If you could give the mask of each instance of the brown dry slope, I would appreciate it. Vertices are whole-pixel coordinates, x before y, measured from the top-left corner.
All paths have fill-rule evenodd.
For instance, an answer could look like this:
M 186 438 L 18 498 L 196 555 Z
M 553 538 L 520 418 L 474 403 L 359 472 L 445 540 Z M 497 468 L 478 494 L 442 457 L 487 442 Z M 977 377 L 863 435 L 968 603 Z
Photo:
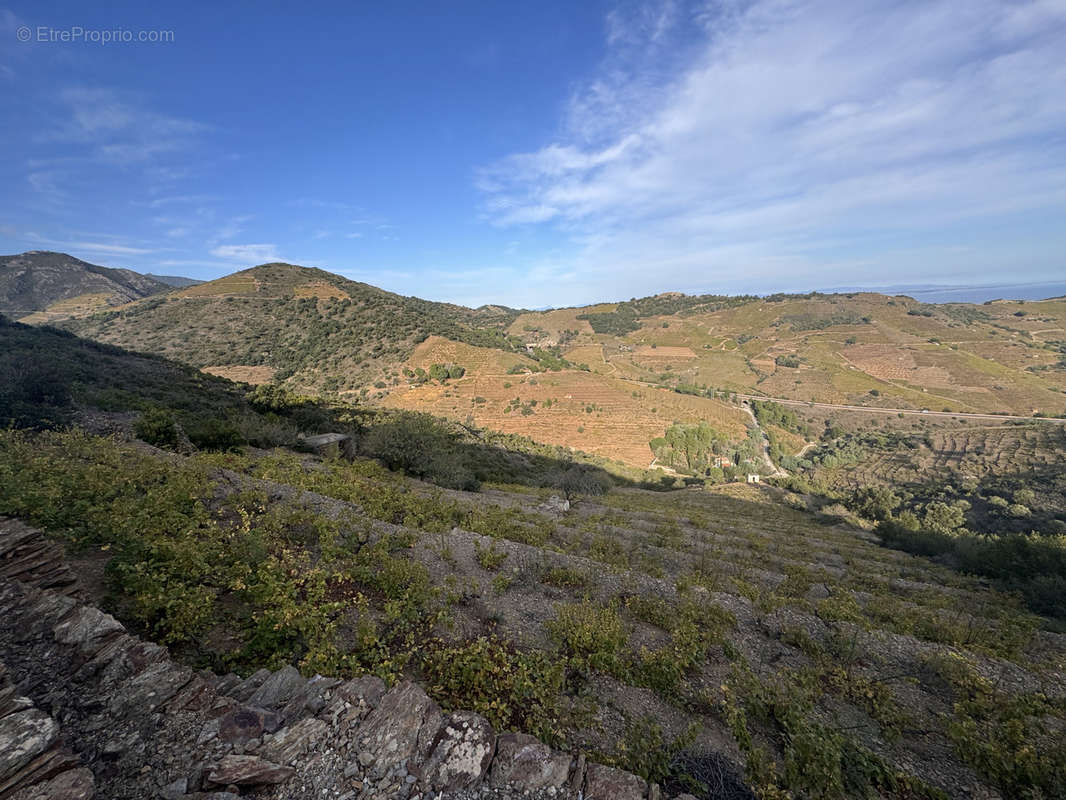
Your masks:
M 677 394 L 668 390 L 635 385 L 615 377 L 571 369 L 533 374 L 506 374 L 512 366 L 529 367 L 535 363 L 521 355 L 456 343 L 434 336 L 417 348 L 405 367 L 426 369 L 434 363 L 457 364 L 467 369 L 462 379 L 396 387 L 381 402 L 388 407 L 429 412 L 461 421 L 472 418 L 476 425 L 505 433 L 523 435 L 540 442 L 570 447 L 643 469 L 654 459 L 648 444 L 674 422 L 708 422 L 730 436 L 742 440 L 746 431 L 745 416 L 739 409 L 709 398 Z

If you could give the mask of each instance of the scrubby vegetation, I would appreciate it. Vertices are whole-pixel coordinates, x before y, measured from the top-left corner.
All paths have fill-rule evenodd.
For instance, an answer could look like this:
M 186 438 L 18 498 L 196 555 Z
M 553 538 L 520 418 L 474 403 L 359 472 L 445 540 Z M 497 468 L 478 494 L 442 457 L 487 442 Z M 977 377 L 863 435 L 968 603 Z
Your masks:
M 1003 598 L 922 565 L 882 558 L 875 547 L 790 511 L 699 495 L 665 504 L 651 493 L 605 495 L 575 519 L 553 520 L 523 506 L 479 503 L 475 494 L 434 491 L 370 461 L 323 460 L 289 452 L 203 454 L 176 461 L 84 433 L 0 434 L 0 512 L 30 520 L 64 537 L 76 551 L 106 560 L 111 608 L 196 662 L 241 671 L 293 661 L 309 671 L 420 676 L 443 705 L 477 709 L 497 724 L 590 748 L 606 759 L 681 785 L 695 768 L 700 725 L 720 726 L 737 739 L 748 780 L 761 796 L 940 796 L 938 773 L 899 766 L 895 754 L 916 727 L 934 730 L 979 775 L 999 787 L 1054 786 L 1062 762 L 1053 747 L 1018 770 L 1007 766 L 1021 740 L 1002 736 L 987 742 L 980 731 L 994 724 L 993 709 L 958 675 L 947 691 L 971 698 L 940 726 L 934 712 L 943 670 L 927 678 L 924 660 L 898 664 L 876 644 L 878 630 L 913 639 L 918 655 L 960 652 L 986 672 L 992 656 L 1035 668 L 1024 656 L 1037 623 Z M 657 732 L 635 707 L 614 742 L 587 725 L 589 689 L 605 679 L 652 695 L 664 704 Z M 1062 708 L 1005 694 L 1022 736 L 1050 736 Z M 834 724 L 825 711 L 839 702 L 859 710 L 863 722 L 857 728 Z M 900 668 L 929 696 L 916 706 L 893 688 Z M 813 554 L 829 546 L 843 556 L 846 573 L 829 573 Z M 531 639 L 512 626 L 531 611 L 538 624 Z M 596 574 L 604 570 L 625 577 L 622 595 Z M 645 514 L 661 521 L 639 536 Z M 762 663 L 768 646 L 782 664 Z M 956 592 L 969 597 L 960 613 Z
M 387 374 L 430 334 L 476 345 L 513 350 L 516 344 L 502 331 L 520 312 L 499 308 L 474 310 L 397 295 L 323 271 L 272 263 L 178 293 L 152 298 L 124 309 L 104 311 L 84 319 L 66 320 L 63 324 L 76 333 L 161 354 L 198 367 L 233 364 L 271 367 L 275 379 L 321 390 L 361 389 Z M 327 387 L 324 380 L 334 378 Z
M 759 427 L 726 436 L 709 423 L 677 422 L 651 447 L 675 471 L 655 487 L 626 480 L 591 456 L 416 413 L 389 411 L 348 400 L 303 397 L 274 382 L 251 390 L 154 357 L 135 356 L 52 330 L 5 324 L 0 327 L 0 513 L 31 521 L 67 544 L 88 575 L 103 572 L 102 602 L 130 625 L 168 644 L 187 663 L 241 671 L 293 662 L 306 672 L 420 679 L 443 707 L 476 709 L 501 729 L 519 728 L 696 795 L 810 798 L 992 796 L 1046 798 L 1064 793 L 1066 694 L 1060 678 L 1066 647 L 1056 628 L 1064 589 L 1061 441 L 1047 428 L 1002 425 L 961 440 L 956 430 L 849 427 L 774 403 L 751 403 L 776 460 L 794 473 L 778 486 L 717 485 L 716 457 L 742 463 L 760 454 Z M 708 406 L 706 381 L 659 364 L 652 385 L 623 384 L 629 392 Z M 653 313 L 676 313 L 679 319 L 639 329 L 678 338 L 702 307 L 670 296 L 622 304 L 638 321 Z M 439 393 L 473 379 L 453 375 L 450 355 L 426 359 Z M 547 416 L 547 400 L 508 389 L 511 413 Z M 312 453 L 300 434 L 347 434 L 345 446 Z M 464 336 L 492 328 L 508 311 L 473 312 Z M 692 357 L 685 346 L 664 338 L 654 357 L 678 363 Z M 708 353 L 762 347 L 763 341 L 720 338 Z M 329 283 L 306 319 L 344 302 Z M 763 304 L 721 300 L 724 314 L 762 313 Z M 246 289 L 228 283 L 217 302 L 241 304 Z M 595 420 L 604 406 L 584 401 L 580 419 Z M 665 374 L 678 394 L 653 388 Z M 719 394 L 734 379 L 715 375 Z M 800 441 L 817 445 L 796 459 Z
M 837 435 L 797 464 L 811 480 L 807 487 L 832 500 L 839 499 L 857 516 L 878 523 L 876 531 L 886 545 L 940 560 L 966 572 L 993 579 L 1004 589 L 1019 592 L 1034 611 L 1066 621 L 1066 506 L 1062 499 L 1066 481 L 1056 463 L 1066 443 L 1066 433 L 1058 428 L 1037 428 L 1014 425 L 990 431 L 950 433 L 950 441 L 931 434 L 876 432 Z M 1008 458 L 1017 459 L 1020 447 L 1044 449 L 1049 460 L 1017 461 L 1017 471 L 1003 470 Z M 948 446 L 960 463 L 949 470 L 938 468 L 937 448 Z
M 639 329 L 640 325 L 635 311 L 630 308 L 619 308 L 619 310 L 608 312 L 592 312 L 579 315 L 578 319 L 587 320 L 595 333 L 621 336 Z

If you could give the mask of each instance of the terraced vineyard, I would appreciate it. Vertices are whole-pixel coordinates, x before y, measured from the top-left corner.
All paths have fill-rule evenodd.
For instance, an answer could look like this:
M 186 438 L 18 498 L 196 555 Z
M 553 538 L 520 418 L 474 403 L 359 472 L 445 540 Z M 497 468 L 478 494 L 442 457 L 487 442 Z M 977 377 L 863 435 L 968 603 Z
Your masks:
M 643 469 L 650 465 L 654 457 L 648 445 L 675 421 L 694 423 L 705 421 L 739 441 L 746 436 L 746 416 L 737 408 L 710 398 L 684 395 L 662 388 L 637 385 L 613 377 L 573 370 L 532 375 L 509 375 L 478 370 L 479 359 L 456 358 L 460 365 L 474 364 L 463 379 L 442 384 L 430 384 L 396 389 L 381 401 L 386 407 L 425 411 L 461 421 L 469 419 L 482 428 L 526 436 L 550 444 L 567 446 Z M 485 348 L 464 348 L 469 351 Z M 519 356 L 512 356 L 521 365 Z
M 1057 425 L 1022 424 L 983 426 L 945 426 L 925 434 L 909 436 L 910 444 L 883 449 L 871 448 L 867 456 L 852 464 L 829 471 L 828 481 L 851 488 L 874 485 L 905 486 L 936 480 L 983 479 L 987 476 L 1009 476 L 1060 471 L 1066 443 L 1066 427 Z
M 1048 632 L 1013 599 L 928 561 L 879 547 L 862 531 L 796 508 L 804 500 L 764 486 L 664 493 L 618 488 L 559 512 L 542 507 L 549 490 L 497 485 L 476 493 L 441 490 L 386 471 L 370 462 L 325 461 L 282 451 L 179 457 L 132 444 L 71 434 L 24 435 L 0 434 L 0 514 L 20 515 L 83 547 L 84 570 L 126 577 L 113 583 L 112 609 L 168 642 L 186 658 L 245 671 L 292 661 L 309 671 L 415 676 L 443 705 L 476 709 L 502 728 L 517 726 L 663 782 L 668 791 L 694 790 L 703 796 L 745 796 L 749 785 L 760 797 L 1053 797 L 1066 791 L 1066 750 L 1061 732 L 1066 712 L 1066 638 Z

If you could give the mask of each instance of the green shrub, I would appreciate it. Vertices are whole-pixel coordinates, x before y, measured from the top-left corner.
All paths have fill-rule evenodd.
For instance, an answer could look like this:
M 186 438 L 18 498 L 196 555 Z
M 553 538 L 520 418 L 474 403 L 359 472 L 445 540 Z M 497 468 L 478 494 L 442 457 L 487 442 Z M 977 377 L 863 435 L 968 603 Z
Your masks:
M 1066 796 L 1066 751 L 1062 739 L 1063 712 L 1041 693 L 1008 694 L 977 672 L 973 665 L 955 652 L 930 659 L 930 666 L 947 680 L 955 697 L 953 716 L 948 728 L 948 734 L 960 757 L 1009 797 L 1036 799 Z
M 581 670 L 593 669 L 605 672 L 617 672 L 624 662 L 622 658 L 629 635 L 628 631 L 614 604 L 605 607 L 586 602 L 557 604 L 553 618 L 545 624 L 549 633 L 571 660 L 572 665 Z
M 541 579 L 544 584 L 559 588 L 574 589 L 586 587 L 589 581 L 587 575 L 573 568 L 561 567 L 555 567 L 548 570 Z
M 135 435 L 140 439 L 155 446 L 167 448 L 174 447 L 178 441 L 178 432 L 176 420 L 169 410 L 153 407 L 144 411 L 137 420 L 134 426 Z
M 902 501 L 900 497 L 889 488 L 881 486 L 871 486 L 858 489 L 846 503 L 847 507 L 864 518 L 875 521 L 880 521 L 890 518 L 895 510 L 899 507 Z
M 427 647 L 422 663 L 429 693 L 447 709 L 469 709 L 484 715 L 497 730 L 521 730 L 529 732 L 548 742 L 558 741 L 560 732 L 558 697 L 562 690 L 565 676 L 562 664 L 547 654 L 540 652 L 524 653 L 495 638 L 481 637 L 472 641 L 447 645 L 437 640 Z
M 683 781 L 691 776 L 679 774 L 675 764 L 676 757 L 693 743 L 698 732 L 698 724 L 692 723 L 675 739 L 669 740 L 665 737 L 661 726 L 650 716 L 645 716 L 635 721 L 629 721 L 617 752 L 613 757 L 606 760 L 653 783 L 660 783 L 672 777 Z
M 1021 592 L 1030 608 L 1039 613 L 1066 618 L 1066 595 L 1055 595 L 1056 587 L 1066 586 L 1066 536 L 1043 536 L 1036 534 L 1006 534 L 998 536 L 984 536 L 967 532 L 951 532 L 904 525 L 898 520 L 880 522 L 876 531 L 885 545 L 923 556 L 951 556 L 959 570 L 996 579 L 1004 588 Z
M 507 557 L 508 554 L 497 549 L 495 541 L 491 541 L 489 547 L 484 547 L 479 542 L 475 542 L 475 557 L 480 566 L 487 570 L 497 570 Z

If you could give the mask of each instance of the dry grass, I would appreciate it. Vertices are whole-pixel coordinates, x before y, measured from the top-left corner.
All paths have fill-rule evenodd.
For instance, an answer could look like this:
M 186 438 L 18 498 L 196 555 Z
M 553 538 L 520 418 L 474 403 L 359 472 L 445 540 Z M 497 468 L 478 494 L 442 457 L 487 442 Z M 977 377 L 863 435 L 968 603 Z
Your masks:
M 645 469 L 654 458 L 647 443 L 660 435 L 673 421 L 694 422 L 702 420 L 739 439 L 745 436 L 745 415 L 740 410 L 709 398 L 677 394 L 671 391 L 638 386 L 616 378 L 579 371 L 564 371 L 525 377 L 473 374 L 445 385 L 431 384 L 391 392 L 382 402 L 390 407 L 427 411 L 462 421 L 472 416 L 476 424 L 494 430 L 527 436 L 541 442 L 572 447 Z M 523 414 L 521 407 L 530 407 L 530 401 L 537 401 L 530 414 Z M 518 398 L 518 408 L 511 402 Z
M 505 375 L 509 369 L 516 365 L 531 367 L 535 366 L 535 361 L 523 355 L 452 341 L 440 336 L 431 336 L 418 345 L 404 366 L 410 369 L 421 368 L 427 370 L 434 364 L 456 364 L 464 367 L 469 375 Z
M 35 312 L 19 319 L 25 324 L 46 324 L 61 319 L 90 315 L 105 308 L 121 305 L 126 302 L 125 299 L 106 292 L 89 293 L 58 301 L 50 305 L 46 310 Z
M 350 298 L 348 294 L 337 287 L 324 282 L 315 282 L 300 286 L 294 287 L 294 295 L 297 297 L 315 297 L 321 299 L 329 299 L 333 298 L 342 299 Z
M 575 330 L 582 334 L 592 335 L 593 331 L 588 321 L 576 318 L 586 313 L 613 311 L 617 304 L 600 304 L 591 307 L 558 309 L 544 312 L 531 312 L 520 315 L 508 329 L 508 333 L 517 336 L 527 336 L 536 329 L 556 339 L 564 330 Z
M 255 385 L 269 383 L 273 378 L 276 371 L 273 367 L 265 366 L 241 365 L 217 365 L 203 367 L 201 371 L 233 381 Z

